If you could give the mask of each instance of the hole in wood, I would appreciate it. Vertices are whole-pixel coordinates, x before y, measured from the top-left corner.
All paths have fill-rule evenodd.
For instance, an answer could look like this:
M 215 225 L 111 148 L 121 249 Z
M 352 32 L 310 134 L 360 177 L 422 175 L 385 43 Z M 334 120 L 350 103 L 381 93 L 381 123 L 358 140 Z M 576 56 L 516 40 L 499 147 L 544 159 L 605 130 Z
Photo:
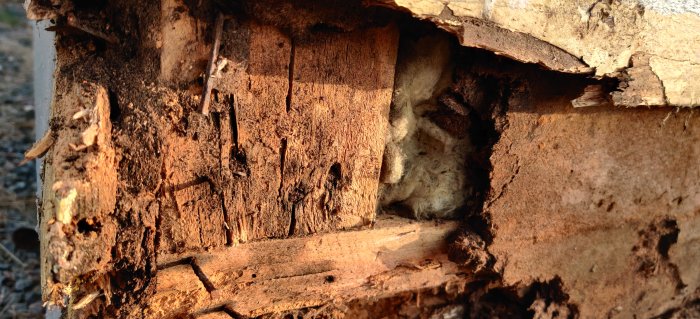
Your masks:
M 415 23 L 405 28 L 413 31 L 402 33 L 399 48 L 389 125 L 382 166 L 380 203 L 385 211 L 407 217 L 420 218 L 460 218 L 481 214 L 483 202 L 490 186 L 489 178 L 491 149 L 500 136 L 495 124 L 505 111 L 500 101 L 509 97 L 505 83 L 496 76 L 476 73 L 472 64 L 463 62 L 472 60 L 481 54 L 477 51 L 460 47 L 455 39 L 430 25 Z
M 83 218 L 78 221 L 77 226 L 78 232 L 84 235 L 88 235 L 92 233 L 99 234 L 100 231 L 102 227 L 100 222 L 95 220 L 94 218 Z

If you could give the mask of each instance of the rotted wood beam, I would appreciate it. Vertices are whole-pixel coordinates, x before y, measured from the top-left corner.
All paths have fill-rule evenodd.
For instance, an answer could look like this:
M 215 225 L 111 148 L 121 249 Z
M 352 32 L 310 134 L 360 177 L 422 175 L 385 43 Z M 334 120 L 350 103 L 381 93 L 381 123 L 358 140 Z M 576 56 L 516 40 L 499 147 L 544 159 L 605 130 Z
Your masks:
M 209 313 L 217 309 L 224 309 L 246 317 L 322 305 L 337 300 L 349 301 L 364 298 L 383 298 L 403 292 L 462 283 L 468 280 L 462 270 L 447 258 L 447 239 L 458 227 L 458 222 L 414 221 L 391 216 L 380 218 L 371 229 L 249 243 L 212 252 L 189 255 L 165 255 L 159 257 L 156 294 L 151 298 L 146 314 L 151 318 L 168 318 Z

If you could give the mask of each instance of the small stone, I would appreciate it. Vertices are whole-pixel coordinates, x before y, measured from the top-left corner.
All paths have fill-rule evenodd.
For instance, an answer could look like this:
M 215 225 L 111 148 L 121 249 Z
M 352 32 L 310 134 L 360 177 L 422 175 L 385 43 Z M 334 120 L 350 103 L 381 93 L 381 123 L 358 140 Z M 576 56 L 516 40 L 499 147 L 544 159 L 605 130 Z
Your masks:
M 22 278 L 18 280 L 15 283 L 14 287 L 15 291 L 24 291 L 32 287 L 33 286 L 31 280 L 30 280 L 26 278 Z
M 16 186 L 17 189 L 25 189 L 27 187 L 27 183 L 23 181 L 18 181 L 15 186 Z
M 24 294 L 25 302 L 30 303 L 38 301 L 40 302 L 41 300 L 41 293 L 37 291 L 30 291 Z
M 27 312 L 28 308 L 28 307 L 26 304 L 22 303 L 17 303 L 12 305 L 10 310 L 16 314 L 25 313 Z

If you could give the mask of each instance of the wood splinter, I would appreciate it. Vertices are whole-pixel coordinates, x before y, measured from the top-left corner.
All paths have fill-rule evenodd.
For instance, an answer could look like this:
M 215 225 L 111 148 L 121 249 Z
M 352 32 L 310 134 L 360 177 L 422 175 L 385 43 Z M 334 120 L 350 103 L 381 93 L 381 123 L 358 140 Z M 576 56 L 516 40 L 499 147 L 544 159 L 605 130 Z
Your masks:
M 213 87 L 215 75 L 217 70 L 218 53 L 221 41 L 221 37 L 223 32 L 223 26 L 225 18 L 223 14 L 219 13 L 216 20 L 215 31 L 215 38 L 210 57 L 205 75 L 204 85 L 200 107 L 202 114 L 207 115 L 209 114 L 209 109 L 211 101 L 211 92 Z
M 35 159 L 43 157 L 55 143 L 55 139 L 54 138 L 51 130 L 47 130 L 42 138 L 37 141 L 30 149 L 25 152 L 24 158 L 19 165 L 21 166 Z

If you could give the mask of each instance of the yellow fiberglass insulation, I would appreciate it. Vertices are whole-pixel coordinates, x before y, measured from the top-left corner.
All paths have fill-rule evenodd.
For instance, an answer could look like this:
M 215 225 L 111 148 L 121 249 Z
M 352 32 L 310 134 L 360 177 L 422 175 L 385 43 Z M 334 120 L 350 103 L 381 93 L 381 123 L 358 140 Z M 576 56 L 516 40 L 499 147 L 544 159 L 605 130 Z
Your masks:
M 468 152 L 472 149 L 468 138 L 461 138 L 453 136 L 431 121 L 427 113 L 438 109 L 437 96 L 451 84 L 452 76 L 451 49 L 449 37 L 432 35 L 416 39 L 402 39 L 396 73 L 393 102 L 382 170 L 382 189 L 380 202 L 383 207 L 399 205 L 410 209 L 416 218 L 445 217 L 454 217 L 456 209 L 464 205 L 468 190 L 465 165 Z

